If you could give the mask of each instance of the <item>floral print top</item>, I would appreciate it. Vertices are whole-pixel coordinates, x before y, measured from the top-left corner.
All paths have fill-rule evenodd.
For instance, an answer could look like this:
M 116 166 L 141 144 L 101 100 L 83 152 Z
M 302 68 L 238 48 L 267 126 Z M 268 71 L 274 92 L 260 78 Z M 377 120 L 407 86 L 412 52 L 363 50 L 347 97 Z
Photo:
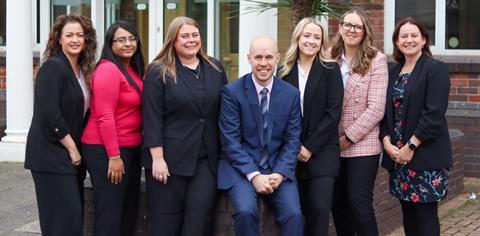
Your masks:
M 394 168 L 390 173 L 390 192 L 393 196 L 398 198 L 403 201 L 420 202 L 424 203 L 429 202 L 435 202 L 445 199 L 447 195 L 448 179 L 448 169 L 436 170 L 427 170 L 415 171 L 408 168 L 408 165 L 403 165 L 395 164 Z M 407 84 L 410 76 L 410 72 L 405 74 L 401 74 L 394 84 L 392 94 L 392 102 L 394 113 L 394 136 L 392 140 L 397 147 L 401 149 L 404 145 L 403 132 L 403 126 L 405 123 L 403 119 L 404 107 L 403 103 L 405 87 Z

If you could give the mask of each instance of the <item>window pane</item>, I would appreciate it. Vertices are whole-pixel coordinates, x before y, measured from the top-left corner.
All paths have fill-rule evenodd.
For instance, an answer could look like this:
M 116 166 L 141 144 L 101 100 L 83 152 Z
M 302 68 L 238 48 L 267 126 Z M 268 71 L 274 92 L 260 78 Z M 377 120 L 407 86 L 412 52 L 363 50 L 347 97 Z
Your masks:
M 217 11 L 217 15 L 218 23 L 216 23 L 216 39 L 217 45 L 216 56 L 223 64 L 229 81 L 237 80 L 238 76 L 238 69 L 239 63 L 238 59 L 239 41 L 239 31 L 238 33 L 239 25 L 239 17 L 231 13 L 239 11 L 239 0 L 220 0 L 218 7 L 216 7 Z
M 420 1 L 416 0 L 395 0 L 395 24 L 402 19 L 406 17 L 413 17 L 423 22 L 425 25 L 430 35 L 431 44 L 435 46 L 435 0 L 424 0 Z
M 477 13 L 480 8 L 480 1 L 476 0 L 446 0 L 446 17 L 447 25 L 445 39 L 447 49 L 480 49 L 480 15 Z
M 58 16 L 63 15 L 74 13 L 79 14 L 86 16 L 90 18 L 91 16 L 91 1 L 89 0 L 51 0 L 51 10 L 52 16 L 51 21 L 51 25 L 53 25 L 53 23 Z
M 181 0 L 183 1 L 175 0 L 165 0 L 164 3 L 164 31 L 163 33 L 165 38 L 170 23 L 175 17 L 180 16 L 186 16 L 190 17 L 194 19 L 199 23 L 200 27 L 200 32 L 203 46 L 207 51 L 207 40 L 208 42 L 207 33 L 207 0 Z
M 0 46 L 5 46 L 6 44 L 6 0 L 2 0 L 4 1 L 0 1 Z
M 124 20 L 129 22 L 135 26 L 137 31 L 139 35 L 142 46 L 142 53 L 143 53 L 145 62 L 148 62 L 148 39 L 149 35 L 148 28 L 148 19 L 149 11 L 148 0 L 106 0 L 105 5 L 105 31 L 113 23 L 119 20 Z

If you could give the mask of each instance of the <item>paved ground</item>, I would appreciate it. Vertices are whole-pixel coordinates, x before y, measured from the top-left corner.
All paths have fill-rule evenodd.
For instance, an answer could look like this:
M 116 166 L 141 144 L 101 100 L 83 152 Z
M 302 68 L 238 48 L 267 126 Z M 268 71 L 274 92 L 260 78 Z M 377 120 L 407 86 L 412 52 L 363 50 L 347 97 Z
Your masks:
M 38 215 L 34 191 L 33 182 L 29 171 L 23 170 L 23 164 L 17 163 L 4 163 L 0 162 L 0 236 L 36 236 L 40 235 L 37 215 Z M 478 199 L 474 201 L 467 201 L 467 193 L 463 194 L 447 202 L 440 207 L 439 216 L 440 214 L 442 235 L 463 235 L 480 236 L 480 195 L 480 179 L 465 178 L 465 185 L 466 191 L 477 193 Z M 403 236 L 403 228 L 399 228 L 393 232 L 388 236 Z

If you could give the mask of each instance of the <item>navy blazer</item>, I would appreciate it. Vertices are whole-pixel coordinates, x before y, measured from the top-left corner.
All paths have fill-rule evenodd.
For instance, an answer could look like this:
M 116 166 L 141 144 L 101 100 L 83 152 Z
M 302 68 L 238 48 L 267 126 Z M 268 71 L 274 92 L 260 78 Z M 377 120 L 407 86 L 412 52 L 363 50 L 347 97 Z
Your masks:
M 336 62 L 320 62 L 316 57 L 309 72 L 305 89 L 303 101 L 303 112 L 301 137 L 302 145 L 312 152 L 312 158 L 307 162 L 298 162 L 297 175 L 300 179 L 307 179 L 320 176 L 337 176 L 339 171 L 340 163 L 339 135 L 338 128 L 342 112 L 343 96 L 344 92 L 341 74 L 339 66 Z M 296 62 L 289 74 L 285 75 L 283 79 L 298 88 L 299 87 L 298 76 L 298 67 Z
M 414 134 L 422 143 L 415 151 L 412 160 L 407 167 L 414 170 L 430 170 L 447 168 L 452 166 L 452 153 L 447 123 L 445 115 L 448 106 L 448 102 L 450 87 L 450 81 L 447 65 L 424 54 L 423 53 L 416 63 L 405 89 L 403 105 L 404 111 L 402 119 L 405 120 L 402 143 L 406 143 Z M 389 71 L 389 81 L 387 93 L 386 112 L 381 124 L 380 140 L 382 140 L 387 135 L 394 136 L 394 115 L 392 101 L 392 90 L 394 85 L 405 62 L 402 62 L 394 66 Z M 389 170 L 393 169 L 394 163 L 385 151 L 382 161 L 382 166 Z
M 216 174 L 220 150 L 220 142 L 218 128 L 218 117 L 220 106 L 220 94 L 223 87 L 227 82 L 226 74 L 222 65 L 218 60 L 212 59 L 221 70 L 220 73 L 207 62 L 202 59 L 200 60 L 205 92 L 205 105 L 200 104 L 199 99 L 190 84 L 186 81 L 191 75 L 183 67 L 180 61 L 176 57 L 176 82 L 170 75 L 164 80 L 162 71 L 159 65 L 152 65 L 146 73 L 142 98 L 144 141 L 146 149 L 142 151 L 143 163 L 147 169 L 151 169 L 152 161 L 151 153 L 147 148 L 159 146 L 163 146 L 164 157 L 169 169 L 169 173 L 184 176 L 192 176 L 195 172 L 200 146 L 203 141 L 211 170 Z
M 223 189 L 228 189 L 243 178 L 249 173 L 259 171 L 259 164 L 262 157 L 263 138 L 263 130 L 259 100 L 251 74 L 249 73 L 232 83 L 225 86 L 222 92 L 222 98 L 219 121 L 220 135 L 222 146 L 222 155 L 219 162 L 218 179 L 218 188 Z M 301 119 L 299 91 L 289 84 L 275 77 L 273 82 L 269 105 L 268 138 L 267 148 L 269 157 L 268 162 L 272 172 L 278 172 L 295 182 L 295 171 L 297 160 L 297 155 L 300 149 L 300 135 Z
M 32 121 L 27 138 L 25 164 L 25 168 L 37 171 L 43 171 L 61 174 L 77 174 L 77 168 L 71 164 L 70 157 L 67 150 L 59 141 L 69 133 L 79 148 L 81 134 L 83 130 L 84 122 L 84 99 L 83 92 L 74 71 L 65 55 L 61 52 L 45 61 L 37 73 L 37 77 L 35 83 L 34 108 Z

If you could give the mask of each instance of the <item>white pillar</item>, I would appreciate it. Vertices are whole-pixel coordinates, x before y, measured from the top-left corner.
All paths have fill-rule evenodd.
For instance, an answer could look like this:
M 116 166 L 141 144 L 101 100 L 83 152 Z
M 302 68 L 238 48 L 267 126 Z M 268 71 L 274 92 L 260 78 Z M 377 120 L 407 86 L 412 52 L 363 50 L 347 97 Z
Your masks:
M 6 5 L 7 9 L 6 20 L 7 39 L 6 46 L 6 79 L 7 83 L 6 94 L 6 136 L 2 138 L 0 145 L 0 161 L 23 161 L 24 159 L 26 137 L 32 117 L 33 105 L 33 56 L 32 33 L 32 1 L 28 0 L 7 0 Z
M 271 9 L 262 13 L 256 11 L 252 12 L 245 8 L 251 7 L 254 3 L 246 1 L 240 1 L 239 28 L 239 78 L 245 74 L 250 72 L 251 68 L 247 60 L 247 56 L 249 49 L 250 43 L 255 37 L 263 35 L 267 35 L 273 37 L 271 38 L 277 39 L 277 9 Z M 266 2 L 274 2 L 277 0 L 263 0 Z

